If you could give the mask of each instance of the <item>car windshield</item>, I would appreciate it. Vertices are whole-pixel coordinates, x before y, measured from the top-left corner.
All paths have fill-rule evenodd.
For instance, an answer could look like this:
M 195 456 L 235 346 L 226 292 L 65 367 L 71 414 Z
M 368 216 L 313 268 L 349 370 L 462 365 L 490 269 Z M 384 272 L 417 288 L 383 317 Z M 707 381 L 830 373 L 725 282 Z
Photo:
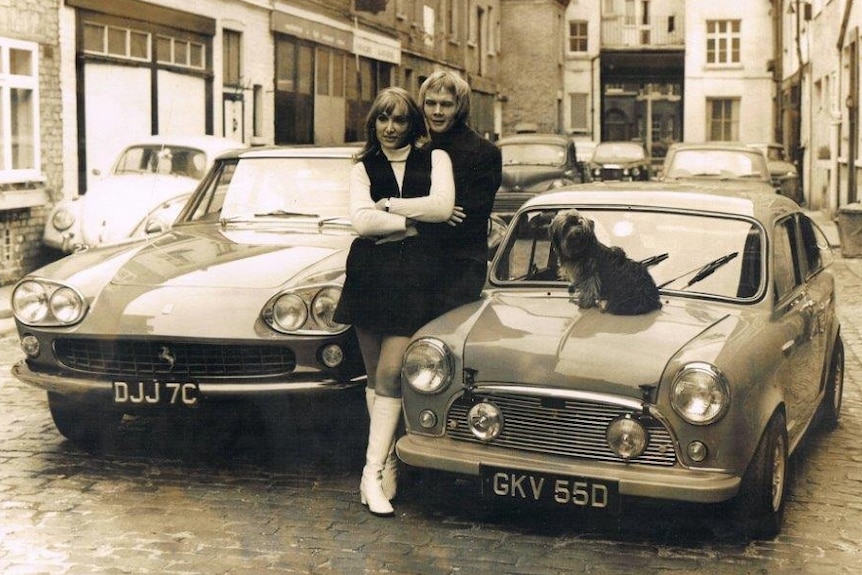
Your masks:
M 528 143 L 513 143 L 500 145 L 503 165 L 536 165 L 559 166 L 564 165 L 566 158 L 566 151 L 565 147 L 552 144 Z
M 645 153 L 641 145 L 622 142 L 608 142 L 606 143 L 601 143 L 597 146 L 593 155 L 593 161 L 600 163 L 612 161 L 637 161 L 645 159 Z
M 200 180 L 206 171 L 206 155 L 202 150 L 181 146 L 159 145 L 142 145 L 131 147 L 125 150 L 118 160 L 114 170 L 114 175 L 137 174 L 158 174 L 182 176 Z
M 742 218 L 640 209 L 601 209 L 579 209 L 581 214 L 594 221 L 596 236 L 604 245 L 621 247 L 630 258 L 644 263 L 662 291 L 702 297 L 753 300 L 760 295 L 765 284 L 763 254 L 763 235 L 760 227 L 751 220 Z M 559 210 L 555 209 L 523 211 L 510 226 L 512 232 L 502 247 L 490 275 L 492 284 L 514 287 L 567 286 L 568 282 L 562 278 L 559 261 L 550 241 L 548 226 Z
M 191 201 L 195 205 L 186 219 L 191 220 L 218 220 L 225 222 L 266 218 L 323 220 L 349 217 L 349 176 L 353 163 L 351 157 L 265 157 L 257 158 L 253 157 L 223 163 L 205 189 L 199 191 Z
M 765 159 L 762 154 L 754 150 L 750 151 L 736 150 L 707 150 L 678 150 L 673 155 L 666 173 L 668 178 L 689 178 L 694 177 L 717 178 L 768 178 L 768 172 L 765 165 Z

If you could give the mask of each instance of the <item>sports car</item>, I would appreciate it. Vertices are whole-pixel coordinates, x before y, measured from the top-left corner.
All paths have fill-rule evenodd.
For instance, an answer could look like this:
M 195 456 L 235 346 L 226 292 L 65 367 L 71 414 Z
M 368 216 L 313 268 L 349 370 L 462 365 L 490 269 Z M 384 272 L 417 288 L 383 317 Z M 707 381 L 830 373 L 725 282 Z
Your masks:
M 179 416 L 212 403 L 242 400 L 265 403 L 290 394 L 337 393 L 365 383 L 364 369 L 353 330 L 331 320 L 343 281 L 346 253 L 356 234 L 350 224 L 348 182 L 356 147 L 255 148 L 222 154 L 185 206 L 170 230 L 147 239 L 73 253 L 22 278 L 12 291 L 12 306 L 25 359 L 13 367 L 14 376 L 46 391 L 53 420 L 63 435 L 82 444 L 98 447 L 115 431 L 124 414 L 172 410 Z
M 780 531 L 788 485 L 788 459 L 815 423 L 832 428 L 839 423 L 843 388 L 844 351 L 836 309 L 833 255 L 824 234 L 796 203 L 773 192 L 731 191 L 717 187 L 649 183 L 591 183 L 540 195 L 527 202 L 515 216 L 493 262 L 482 300 L 451 311 L 416 332 L 404 356 L 402 373 L 406 433 L 397 443 L 398 456 L 410 466 L 478 477 L 485 496 L 507 502 L 622 515 L 631 499 L 721 506 L 743 533 L 770 538 Z M 613 315 L 598 306 L 582 309 L 560 272 L 547 227 L 558 212 L 574 208 L 593 221 L 596 240 L 619 248 L 648 269 L 661 293 L 661 309 L 637 315 Z
M 235 140 L 213 136 L 153 136 L 137 140 L 123 148 L 109 173 L 100 176 L 85 194 L 58 202 L 49 213 L 43 235 L 43 245 L 63 253 L 125 241 L 141 219 L 156 207 L 178 196 L 186 198 L 191 194 L 219 154 L 243 146 Z

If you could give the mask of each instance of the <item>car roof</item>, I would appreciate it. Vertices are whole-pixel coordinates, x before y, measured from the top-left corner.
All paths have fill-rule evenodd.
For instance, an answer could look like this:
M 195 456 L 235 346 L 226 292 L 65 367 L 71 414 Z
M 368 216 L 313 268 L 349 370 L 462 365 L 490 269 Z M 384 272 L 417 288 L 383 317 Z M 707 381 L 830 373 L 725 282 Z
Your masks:
M 569 137 L 557 134 L 547 134 L 528 133 L 502 137 L 497 142 L 497 146 L 509 144 L 530 143 L 542 143 L 560 145 L 567 145 L 572 141 Z
M 301 145 L 293 145 L 254 147 L 236 150 L 223 154 L 220 158 L 348 158 L 352 158 L 362 149 L 360 144 L 355 145 L 331 146 Z
M 710 149 L 743 150 L 749 152 L 753 151 L 750 145 L 741 142 L 719 141 L 713 141 L 711 142 L 701 142 L 697 143 L 685 142 L 678 142 L 671 145 L 668 151 L 671 151 L 683 149 L 687 150 L 694 149 Z
M 662 208 L 752 217 L 762 221 L 771 221 L 780 216 L 800 211 L 799 206 L 788 198 L 779 194 L 762 191 L 732 191 L 719 186 L 649 182 L 596 182 L 562 188 L 537 195 L 524 204 L 524 208 L 562 205 L 583 206 L 622 206 Z
M 153 135 L 140 137 L 128 142 L 122 149 L 144 145 L 163 145 L 192 147 L 207 150 L 223 150 L 243 148 L 247 145 L 240 141 L 211 135 L 195 135 L 191 136 L 185 135 Z

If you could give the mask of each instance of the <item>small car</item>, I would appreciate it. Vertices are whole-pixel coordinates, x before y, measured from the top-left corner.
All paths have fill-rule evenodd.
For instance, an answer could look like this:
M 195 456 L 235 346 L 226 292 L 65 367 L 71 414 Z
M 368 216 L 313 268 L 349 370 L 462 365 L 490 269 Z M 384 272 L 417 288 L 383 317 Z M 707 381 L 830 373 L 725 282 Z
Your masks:
M 665 182 L 706 183 L 736 191 L 753 190 L 774 191 L 771 176 L 764 155 L 745 144 L 734 142 L 716 142 L 694 143 L 681 142 L 672 144 L 668 149 L 658 179 Z
M 11 303 L 25 358 L 12 368 L 14 376 L 47 392 L 49 408 L 59 433 L 79 444 L 99 447 L 117 430 L 123 415 L 173 411 L 178 417 L 217 402 L 268 402 L 294 394 L 318 397 L 340 393 L 365 383 L 364 367 L 353 329 L 331 320 L 343 282 L 347 250 L 356 236 L 349 220 L 349 176 L 357 147 L 254 148 L 222 153 L 168 231 L 145 239 L 73 253 L 23 277 L 12 290 Z
M 590 175 L 592 181 L 608 181 L 612 180 L 635 181 L 646 181 L 650 179 L 650 161 L 643 146 L 637 142 L 619 141 L 606 141 L 598 144 L 588 164 Z
M 502 183 L 496 195 L 493 211 L 507 221 L 526 200 L 538 193 L 562 187 L 570 184 L 583 182 L 583 173 L 578 161 L 574 141 L 566 136 L 555 134 L 523 133 L 501 138 L 496 142 L 502 153 Z
M 733 192 L 719 187 L 612 182 L 588 184 L 542 194 L 528 201 L 516 214 L 492 264 L 483 299 L 448 312 L 420 329 L 412 338 L 403 358 L 402 380 L 406 434 L 397 441 L 397 454 L 408 466 L 476 477 L 484 496 L 502 502 L 623 515 L 627 499 L 718 505 L 750 536 L 772 537 L 780 531 L 788 483 L 788 458 L 816 422 L 832 428 L 839 423 L 843 389 L 844 351 L 836 306 L 831 247 L 822 231 L 793 201 L 770 192 Z M 598 307 L 581 308 L 560 272 L 561 262 L 550 239 L 549 224 L 558 213 L 574 209 L 594 223 L 594 237 L 607 246 L 617 246 L 649 271 L 660 291 L 661 309 L 637 315 L 615 315 Z
M 784 146 L 778 143 L 757 143 L 750 146 L 763 152 L 766 156 L 768 168 L 771 176 L 773 185 L 778 193 L 786 196 L 800 204 L 804 203 L 804 198 L 797 168 L 790 160 Z
M 49 213 L 43 235 L 43 245 L 66 254 L 76 250 L 107 245 L 125 240 L 144 216 L 160 204 L 177 196 L 191 194 L 219 154 L 226 151 L 243 147 L 239 141 L 213 136 L 152 136 L 132 142 L 121 151 L 110 172 L 98 178 L 85 194 L 58 202 Z

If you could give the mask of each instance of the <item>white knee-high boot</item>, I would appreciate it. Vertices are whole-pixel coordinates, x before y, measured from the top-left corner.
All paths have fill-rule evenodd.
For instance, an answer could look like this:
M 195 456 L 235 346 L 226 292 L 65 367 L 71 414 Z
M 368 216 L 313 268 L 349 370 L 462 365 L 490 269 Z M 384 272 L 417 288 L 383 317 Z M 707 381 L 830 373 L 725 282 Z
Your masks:
M 393 438 L 382 472 L 382 486 L 385 496 L 391 501 L 396 497 L 397 493 L 398 465 L 398 460 L 395 451 L 395 446 L 396 438 L 393 434 Z M 370 418 L 374 406 L 376 395 L 375 389 L 366 387 L 365 392 L 365 396 L 368 413 Z
M 386 517 L 394 515 L 394 510 L 383 491 L 381 474 L 397 427 L 401 416 L 401 398 L 391 398 L 377 395 L 374 402 L 369 429 L 368 447 L 366 453 L 366 462 L 362 475 L 360 486 L 361 502 L 369 507 L 369 511 L 374 515 Z

